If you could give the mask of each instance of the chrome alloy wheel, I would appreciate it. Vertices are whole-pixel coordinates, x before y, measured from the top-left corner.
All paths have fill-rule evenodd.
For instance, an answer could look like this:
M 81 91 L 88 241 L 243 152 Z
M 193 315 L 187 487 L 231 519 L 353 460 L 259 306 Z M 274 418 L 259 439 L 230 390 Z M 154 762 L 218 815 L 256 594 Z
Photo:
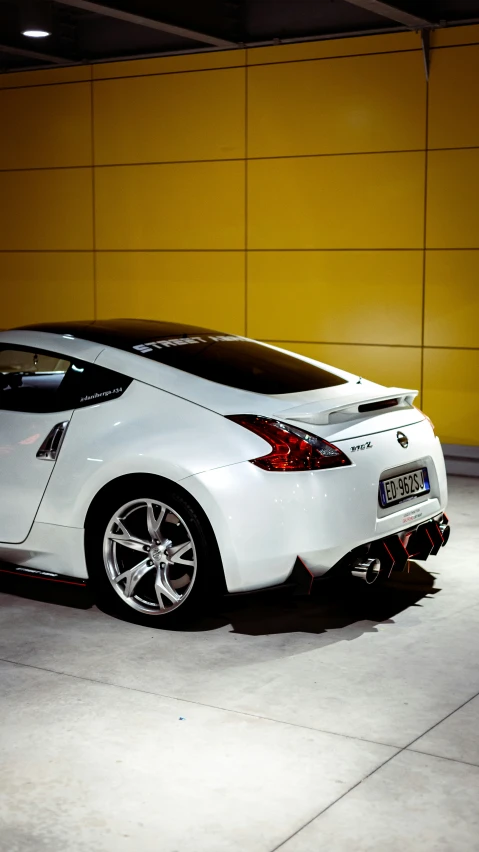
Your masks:
M 194 584 L 197 567 L 197 558 L 193 538 L 186 524 L 176 511 L 164 503 L 149 499 L 136 499 L 122 506 L 109 521 L 104 538 L 103 549 L 105 567 L 112 586 L 125 603 L 142 613 L 150 615 L 162 615 L 179 607 L 189 594 Z

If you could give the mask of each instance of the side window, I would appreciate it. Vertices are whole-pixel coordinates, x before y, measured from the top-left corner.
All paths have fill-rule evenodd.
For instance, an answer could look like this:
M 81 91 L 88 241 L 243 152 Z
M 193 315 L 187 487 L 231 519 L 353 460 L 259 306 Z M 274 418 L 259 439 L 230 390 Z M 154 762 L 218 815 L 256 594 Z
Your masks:
M 59 410 L 58 405 L 61 386 L 70 367 L 70 361 L 61 356 L 46 354 L 28 350 L 6 348 L 0 351 L 0 408 L 9 410 L 28 411 L 50 411 Z
M 30 412 L 54 412 L 85 407 L 113 400 L 121 396 L 131 383 L 131 379 L 115 372 L 94 364 L 73 359 L 69 360 L 59 355 L 11 347 L 0 350 L 0 409 Z
M 62 396 L 65 400 L 64 408 L 81 408 L 113 400 L 121 396 L 131 383 L 132 379 L 98 365 L 74 360 L 66 376 L 62 389 Z

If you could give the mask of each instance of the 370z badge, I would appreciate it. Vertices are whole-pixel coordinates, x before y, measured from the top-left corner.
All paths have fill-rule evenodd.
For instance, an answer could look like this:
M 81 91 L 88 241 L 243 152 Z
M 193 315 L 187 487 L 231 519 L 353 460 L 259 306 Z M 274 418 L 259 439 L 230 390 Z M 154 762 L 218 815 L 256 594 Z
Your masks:
M 359 445 L 351 446 L 350 451 L 353 452 L 369 449 L 373 447 L 372 442 L 369 442 L 369 441 Z

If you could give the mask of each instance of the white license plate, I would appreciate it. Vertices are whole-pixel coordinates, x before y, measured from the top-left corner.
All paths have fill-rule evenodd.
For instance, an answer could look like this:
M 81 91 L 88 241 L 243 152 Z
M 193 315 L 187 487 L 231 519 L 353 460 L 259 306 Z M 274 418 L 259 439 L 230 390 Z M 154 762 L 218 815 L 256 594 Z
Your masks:
M 430 486 L 427 468 L 422 468 L 394 477 L 379 482 L 379 489 L 380 503 L 382 507 L 390 506 L 402 502 L 411 498 L 430 491 Z

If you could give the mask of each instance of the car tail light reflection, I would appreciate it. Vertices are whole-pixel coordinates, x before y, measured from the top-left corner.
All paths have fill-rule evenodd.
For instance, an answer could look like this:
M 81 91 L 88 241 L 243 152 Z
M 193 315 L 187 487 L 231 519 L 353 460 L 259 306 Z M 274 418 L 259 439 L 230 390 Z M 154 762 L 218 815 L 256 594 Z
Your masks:
M 416 406 L 413 407 L 422 415 L 428 422 L 434 434 L 435 435 L 436 435 L 434 423 L 432 421 L 423 411 Z
M 271 452 L 264 456 L 249 460 L 254 464 L 265 470 L 272 471 L 307 471 L 321 469 L 335 468 L 350 465 L 350 461 L 339 448 L 318 437 L 290 425 L 274 419 L 255 415 L 232 415 L 227 418 L 233 421 L 258 435 L 270 444 Z

